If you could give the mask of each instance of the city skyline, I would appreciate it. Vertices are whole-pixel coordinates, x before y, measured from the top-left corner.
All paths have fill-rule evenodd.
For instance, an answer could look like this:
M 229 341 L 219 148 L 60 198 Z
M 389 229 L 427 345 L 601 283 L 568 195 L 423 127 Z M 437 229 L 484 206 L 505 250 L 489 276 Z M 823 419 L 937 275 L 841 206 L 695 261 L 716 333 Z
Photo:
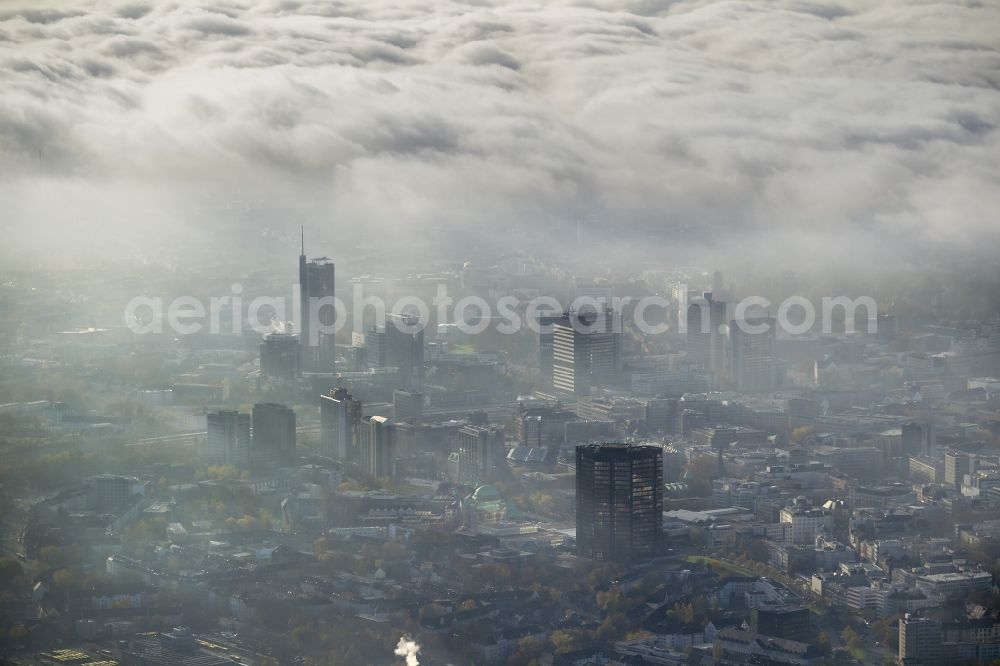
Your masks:
M 4 0 L 0 15 L 0 666 L 492 666 L 1000 666 L 1000 2 L 952 0 Z

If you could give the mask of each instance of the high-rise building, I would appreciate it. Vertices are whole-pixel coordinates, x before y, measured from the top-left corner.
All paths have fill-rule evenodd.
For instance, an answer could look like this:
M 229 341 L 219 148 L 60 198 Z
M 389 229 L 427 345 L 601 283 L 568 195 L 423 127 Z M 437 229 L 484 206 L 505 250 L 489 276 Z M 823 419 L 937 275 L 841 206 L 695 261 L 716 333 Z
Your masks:
M 292 380 L 300 376 L 301 362 L 301 355 L 298 337 L 290 334 L 272 333 L 266 336 L 260 347 L 260 365 L 261 375 L 265 377 Z
M 360 462 L 360 456 L 356 444 L 356 428 L 362 417 L 362 403 L 354 399 L 345 388 L 338 388 L 320 396 L 321 436 L 321 449 L 324 455 L 331 458 L 353 462 Z
M 408 423 L 414 425 L 419 425 L 422 420 L 424 398 L 424 394 L 420 392 L 407 391 L 397 389 L 393 393 L 394 421 L 398 423 Z
M 616 383 L 619 379 L 622 365 L 621 346 L 621 313 L 607 310 L 602 312 L 586 311 L 566 313 L 552 324 L 552 387 L 558 395 L 575 398 L 589 397 L 593 385 L 608 385 Z
M 249 463 L 249 458 L 251 439 L 250 434 L 251 422 L 250 415 L 230 410 L 223 410 L 207 414 L 207 425 L 206 446 L 204 458 L 209 464 L 247 466 Z
M 368 421 L 368 434 L 366 444 L 365 466 L 369 475 L 374 478 L 393 477 L 395 472 L 396 448 L 396 437 L 395 426 L 384 416 L 372 416 Z
M 724 287 L 724 282 L 723 273 L 719 270 L 715 270 L 713 273 L 711 288 L 713 294 L 721 295 Z
M 473 425 L 467 425 L 458 430 L 459 448 L 458 453 L 459 483 L 476 486 L 495 480 L 500 465 L 504 464 L 505 449 L 503 428 Z
M 553 364 L 554 342 L 553 325 L 566 316 L 561 313 L 556 315 L 548 314 L 538 316 L 539 334 L 538 362 L 539 366 L 538 384 L 544 390 L 551 389 L 553 378 Z
M 690 363 L 717 373 L 725 369 L 725 337 L 724 326 L 726 322 L 726 304 L 722 301 L 714 300 L 712 292 L 705 292 L 702 298 L 693 300 L 688 304 L 686 323 L 687 358 Z
M 365 334 L 366 359 L 370 368 L 396 368 L 399 374 L 397 383 L 398 387 L 408 391 L 418 392 L 422 389 L 424 377 L 424 332 L 416 315 L 388 315 L 385 326 L 375 326 Z
M 896 315 L 883 313 L 878 315 L 876 321 L 877 333 L 878 341 L 883 344 L 889 344 L 898 336 L 898 321 Z
M 680 401 L 676 398 L 656 398 L 647 401 L 645 414 L 646 428 L 649 433 L 676 433 L 679 425 L 679 409 Z
M 899 622 L 898 659 L 900 664 L 916 664 L 933 666 L 941 663 L 942 625 L 939 619 L 927 617 L 917 617 L 907 613 Z
M 334 371 L 336 358 L 335 338 L 332 332 L 318 330 L 320 326 L 332 327 L 336 320 L 336 311 L 332 304 L 323 303 L 318 299 L 332 299 L 335 295 L 335 265 L 330 259 L 323 257 L 308 261 L 305 254 L 303 237 L 302 249 L 299 260 L 300 316 L 300 329 L 301 367 L 303 371 L 312 372 L 330 373 Z
M 663 484 L 662 448 L 655 446 L 640 446 L 624 444 L 604 444 L 576 446 L 576 528 L 577 551 L 580 556 L 600 560 L 633 560 L 655 556 L 660 546 L 662 528 Z
M 959 451 L 949 450 L 944 454 L 944 484 L 956 487 L 961 485 L 965 476 L 973 473 L 973 467 L 974 463 L 972 457 L 967 453 Z
M 382 368 L 386 366 L 386 338 L 385 327 L 376 325 L 367 330 L 364 335 L 365 362 L 368 368 Z
M 936 441 L 934 424 L 930 422 L 908 422 L 901 425 L 901 445 L 902 451 L 905 455 L 932 458 L 936 457 Z
M 730 327 L 731 350 L 730 355 L 730 376 L 735 389 L 746 392 L 774 390 L 776 383 L 776 370 L 773 350 L 776 334 L 776 321 L 769 317 L 756 317 L 739 321 L 733 320 Z
M 293 464 L 296 459 L 296 419 L 294 411 L 287 406 L 275 403 L 259 403 L 254 405 L 252 412 L 252 423 L 253 427 L 252 446 L 249 459 L 252 466 L 260 466 L 280 464 Z

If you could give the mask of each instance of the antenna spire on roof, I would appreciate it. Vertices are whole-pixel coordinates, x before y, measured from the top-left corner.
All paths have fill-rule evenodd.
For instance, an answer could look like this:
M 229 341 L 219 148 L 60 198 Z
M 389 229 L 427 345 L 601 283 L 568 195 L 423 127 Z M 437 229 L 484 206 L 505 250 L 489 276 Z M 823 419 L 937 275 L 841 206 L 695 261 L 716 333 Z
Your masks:
M 304 246 L 304 226 L 300 226 L 301 240 L 301 255 L 303 256 L 305 255 Z

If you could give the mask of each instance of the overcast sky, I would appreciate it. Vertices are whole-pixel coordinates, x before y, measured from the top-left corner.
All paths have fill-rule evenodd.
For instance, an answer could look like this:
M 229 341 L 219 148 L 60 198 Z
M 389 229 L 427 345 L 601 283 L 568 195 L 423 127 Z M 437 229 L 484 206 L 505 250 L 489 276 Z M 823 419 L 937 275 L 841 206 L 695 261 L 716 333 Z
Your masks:
M 180 243 L 198 233 L 252 233 L 304 223 L 327 244 L 342 241 L 351 229 L 376 238 L 418 238 L 456 226 L 505 239 L 508 228 L 542 231 L 576 219 L 640 242 L 649 230 L 680 229 L 709 247 L 736 239 L 738 250 L 773 260 L 786 252 L 851 263 L 897 254 L 902 261 L 956 252 L 995 258 L 1000 229 L 1000 2 L 899 0 L 624 1 L 534 2 L 361 1 L 65 2 L 51 4 L 0 2 L 0 222 L 9 259 L 112 243 Z

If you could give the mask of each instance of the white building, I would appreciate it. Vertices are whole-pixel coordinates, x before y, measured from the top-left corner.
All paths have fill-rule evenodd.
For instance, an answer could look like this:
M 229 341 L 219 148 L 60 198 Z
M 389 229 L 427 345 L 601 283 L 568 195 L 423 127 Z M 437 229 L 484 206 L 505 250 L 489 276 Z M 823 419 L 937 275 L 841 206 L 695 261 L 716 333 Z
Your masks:
M 783 508 L 779 515 L 779 522 L 790 524 L 792 532 L 791 541 L 796 544 L 809 544 L 814 542 L 818 533 L 822 531 L 833 532 L 833 515 L 831 511 L 825 509 L 812 507 L 805 498 L 800 497 L 790 506 Z

